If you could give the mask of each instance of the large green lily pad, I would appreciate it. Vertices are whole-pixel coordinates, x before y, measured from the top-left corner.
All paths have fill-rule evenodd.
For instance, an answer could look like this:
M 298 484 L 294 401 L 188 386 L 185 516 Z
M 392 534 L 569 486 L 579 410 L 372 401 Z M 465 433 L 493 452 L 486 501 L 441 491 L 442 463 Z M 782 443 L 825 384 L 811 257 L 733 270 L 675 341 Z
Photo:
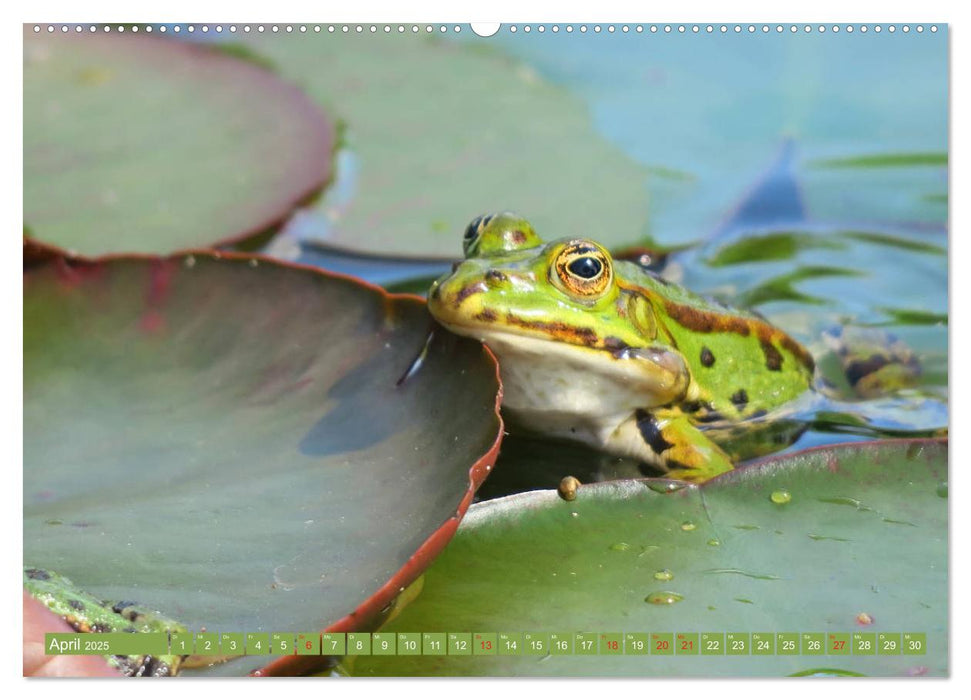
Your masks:
M 754 464 L 697 486 L 665 493 L 664 481 L 621 481 L 582 486 L 574 502 L 563 501 L 552 490 L 526 493 L 474 505 L 447 550 L 426 573 L 422 594 L 385 628 L 401 632 L 778 633 L 914 632 L 926 634 L 927 654 L 915 656 L 806 655 L 732 656 L 587 656 L 357 657 L 346 662 L 354 675 L 721 676 L 780 676 L 826 668 L 869 675 L 948 674 L 947 441 L 919 440 L 861 443 L 812 450 Z M 652 605 L 646 598 L 667 593 L 680 594 L 680 602 Z
M 461 233 L 473 217 L 484 212 L 513 209 L 529 217 L 541 235 L 550 238 L 572 235 L 592 235 L 608 245 L 638 241 L 647 233 L 647 172 L 594 132 L 587 106 L 566 90 L 541 78 L 531 68 L 489 49 L 408 33 L 376 36 L 364 33 L 254 35 L 246 39 L 253 52 L 270 60 L 283 77 L 296 83 L 344 124 L 346 148 L 338 162 L 337 184 L 318 207 L 295 219 L 291 230 L 302 238 L 349 250 L 415 257 L 455 258 L 461 256 Z
M 37 33 L 24 29 L 24 219 L 37 241 L 84 256 L 113 252 L 169 252 L 186 248 L 243 241 L 285 220 L 294 207 L 321 188 L 330 175 L 334 126 L 308 98 L 269 71 L 208 47 L 141 35 Z
M 479 344 L 437 331 L 426 346 L 432 323 L 420 298 L 388 295 L 354 280 L 262 259 L 199 253 L 171 258 L 123 258 L 71 265 L 62 261 L 33 270 L 24 277 L 24 561 L 29 565 L 53 569 L 104 600 L 135 600 L 199 631 L 300 631 L 357 629 L 377 624 L 379 612 L 424 569 L 452 535 L 498 450 L 497 371 L 493 357 Z M 245 673 L 267 662 L 248 657 L 211 670 L 216 673 Z M 273 666 L 275 673 L 293 669 L 309 657 L 292 657 Z M 426 347 L 419 368 L 407 372 Z

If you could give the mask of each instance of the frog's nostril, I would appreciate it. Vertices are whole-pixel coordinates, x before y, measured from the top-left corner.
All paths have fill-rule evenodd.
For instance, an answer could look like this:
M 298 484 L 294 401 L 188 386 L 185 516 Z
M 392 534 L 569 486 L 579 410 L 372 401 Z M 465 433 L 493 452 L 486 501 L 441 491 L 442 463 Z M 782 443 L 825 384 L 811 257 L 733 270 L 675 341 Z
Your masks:
M 498 270 L 490 269 L 485 274 L 485 278 L 488 284 L 495 286 L 508 280 L 505 274 Z

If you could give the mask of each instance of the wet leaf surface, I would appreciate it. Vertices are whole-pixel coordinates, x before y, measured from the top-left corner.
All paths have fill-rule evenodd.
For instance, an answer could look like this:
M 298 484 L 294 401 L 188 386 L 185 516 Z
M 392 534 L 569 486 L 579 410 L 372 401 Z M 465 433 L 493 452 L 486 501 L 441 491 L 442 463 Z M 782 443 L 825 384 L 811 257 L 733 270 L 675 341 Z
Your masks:
M 24 218 L 37 241 L 85 256 L 114 252 L 168 252 L 193 247 L 247 240 L 281 222 L 297 204 L 320 189 L 330 176 L 334 126 L 302 92 L 266 70 L 208 47 L 143 35 L 36 34 L 24 31 Z
M 624 656 L 356 657 L 345 662 L 352 675 L 643 676 L 772 676 L 813 673 L 835 667 L 841 673 L 904 676 L 921 667 L 923 673 L 940 676 L 947 674 L 947 491 L 947 441 L 919 440 L 874 442 L 817 449 L 758 463 L 714 479 L 703 486 L 669 490 L 665 481 L 620 481 L 580 486 L 575 501 L 564 501 L 553 491 L 536 491 L 474 505 L 449 547 L 425 575 L 423 592 L 385 629 L 394 631 L 531 632 L 925 632 L 928 654 L 921 656 L 708 656 Z
M 479 344 L 437 331 L 428 345 L 419 368 L 411 367 L 425 345 L 432 324 L 419 298 L 389 296 L 355 281 L 261 259 L 200 253 L 169 258 L 125 258 L 71 265 L 61 262 L 31 270 L 24 279 L 24 560 L 69 577 L 83 590 L 107 600 L 131 600 L 161 612 L 197 631 L 262 631 L 366 628 L 443 547 L 493 461 L 500 427 L 496 409 L 497 378 L 494 360 Z M 244 674 L 268 661 L 248 658 L 212 668 L 211 673 Z

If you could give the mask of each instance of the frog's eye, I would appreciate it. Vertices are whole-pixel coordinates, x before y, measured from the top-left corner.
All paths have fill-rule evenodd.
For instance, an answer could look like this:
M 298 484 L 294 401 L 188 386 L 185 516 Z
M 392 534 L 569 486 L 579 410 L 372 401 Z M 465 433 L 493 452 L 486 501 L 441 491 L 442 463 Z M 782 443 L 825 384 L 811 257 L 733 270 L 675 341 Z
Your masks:
M 552 269 L 553 280 L 562 289 L 572 295 L 590 299 L 600 297 L 609 289 L 612 279 L 611 261 L 607 252 L 594 243 L 587 241 L 573 241 L 565 246 L 556 256 Z

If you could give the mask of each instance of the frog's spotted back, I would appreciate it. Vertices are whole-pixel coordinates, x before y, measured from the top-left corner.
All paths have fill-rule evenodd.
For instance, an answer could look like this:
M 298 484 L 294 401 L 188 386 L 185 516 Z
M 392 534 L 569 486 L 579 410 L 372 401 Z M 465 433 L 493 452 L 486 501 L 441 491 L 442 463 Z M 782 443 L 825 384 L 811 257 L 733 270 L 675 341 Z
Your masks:
M 512 212 L 480 215 L 471 221 L 465 231 L 463 239 L 463 250 L 466 258 L 494 256 L 542 245 L 542 241 L 527 220 Z

